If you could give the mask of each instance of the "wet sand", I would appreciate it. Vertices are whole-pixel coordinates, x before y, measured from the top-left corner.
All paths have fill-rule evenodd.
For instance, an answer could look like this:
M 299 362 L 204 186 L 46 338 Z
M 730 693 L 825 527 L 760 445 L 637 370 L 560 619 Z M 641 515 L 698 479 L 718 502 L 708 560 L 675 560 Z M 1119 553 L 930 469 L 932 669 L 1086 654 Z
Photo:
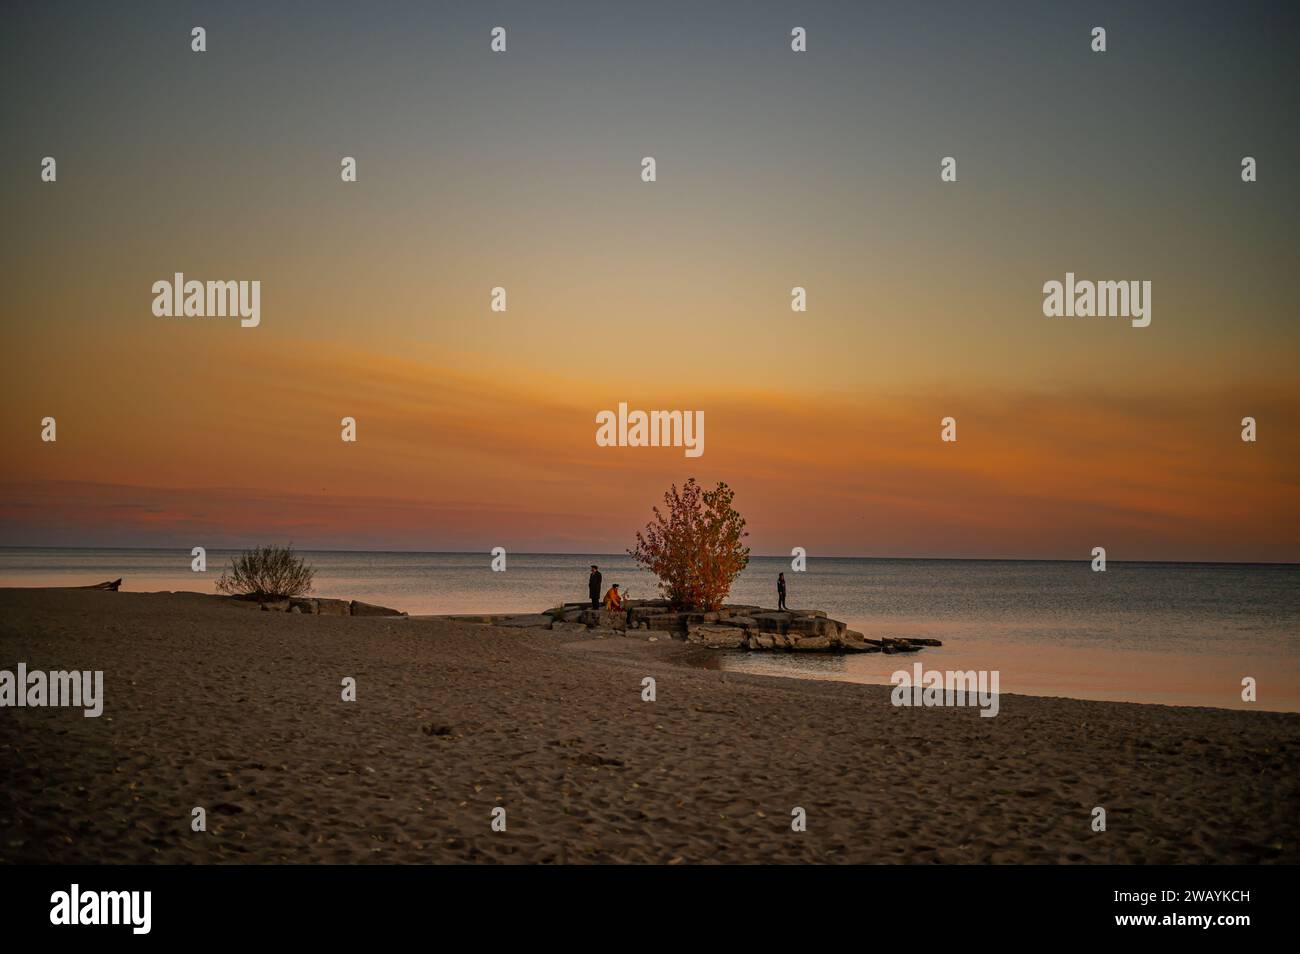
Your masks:
M 0 589 L 0 668 L 104 670 L 104 714 L 92 720 L 76 709 L 0 708 L 0 862 L 150 863 L 563 862 L 1239 863 L 1300 861 L 1300 715 L 1003 695 L 997 718 L 980 718 L 975 708 L 895 709 L 886 687 L 741 674 L 692 667 L 683 643 L 503 629 L 435 620 L 312 617 L 261 612 L 209 596 Z M 357 702 L 340 700 L 345 676 L 357 679 Z M 190 831 L 195 806 L 207 810 L 207 832 Z M 656 678 L 657 701 L 641 701 L 645 676 Z M 1092 831 L 1094 806 L 1106 809 L 1107 831 Z M 807 831 L 790 830 L 795 807 L 806 809 Z M 492 812 L 505 807 L 506 831 L 492 831 Z

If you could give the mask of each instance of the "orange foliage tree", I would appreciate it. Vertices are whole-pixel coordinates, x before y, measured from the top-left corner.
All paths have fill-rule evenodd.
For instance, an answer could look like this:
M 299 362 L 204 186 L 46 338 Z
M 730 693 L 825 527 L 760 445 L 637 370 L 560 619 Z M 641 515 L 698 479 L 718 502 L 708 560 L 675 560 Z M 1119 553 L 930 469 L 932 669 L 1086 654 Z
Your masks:
M 732 506 L 734 492 L 722 481 L 711 491 L 704 491 L 692 476 L 679 491 L 676 483 L 664 495 L 665 510 L 653 507 L 654 518 L 636 537 L 636 546 L 627 551 L 639 564 L 656 575 L 661 594 L 675 607 L 706 611 L 719 609 L 725 599 L 735 578 L 748 565 L 750 550 L 744 543 L 746 522 Z

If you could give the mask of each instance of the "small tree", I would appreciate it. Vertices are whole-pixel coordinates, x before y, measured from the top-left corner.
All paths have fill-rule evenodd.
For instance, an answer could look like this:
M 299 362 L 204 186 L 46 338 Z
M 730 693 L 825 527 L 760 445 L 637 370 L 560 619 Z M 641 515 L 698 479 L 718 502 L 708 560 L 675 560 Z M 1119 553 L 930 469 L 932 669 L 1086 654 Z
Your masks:
M 706 611 L 715 610 L 722 605 L 735 578 L 748 564 L 750 549 L 741 542 L 747 536 L 745 520 L 732 508 L 734 492 L 722 481 L 712 491 L 703 491 L 692 476 L 679 491 L 675 483 L 664 496 L 665 512 L 653 507 L 654 519 L 636 537 L 636 546 L 627 552 L 641 565 L 656 575 L 661 594 L 676 608 L 688 608 Z
M 263 600 L 303 596 L 311 591 L 314 577 L 314 569 L 294 554 L 292 545 L 283 548 L 272 545 L 244 552 L 232 561 L 230 569 L 224 572 L 216 585 L 220 592 Z

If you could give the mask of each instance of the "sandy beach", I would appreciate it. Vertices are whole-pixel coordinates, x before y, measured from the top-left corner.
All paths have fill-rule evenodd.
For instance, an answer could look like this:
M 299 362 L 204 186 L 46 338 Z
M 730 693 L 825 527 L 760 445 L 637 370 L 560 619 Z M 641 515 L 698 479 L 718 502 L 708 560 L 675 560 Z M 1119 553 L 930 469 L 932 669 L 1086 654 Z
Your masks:
M 71 708 L 0 709 L 0 863 L 353 863 L 357 862 L 692 863 L 1243 863 L 1299 861 L 1300 715 L 1003 696 L 997 718 L 980 718 L 976 709 L 896 709 L 885 687 L 774 678 L 694 668 L 682 642 L 504 629 L 436 620 L 301 616 L 264 612 L 205 595 L 0 589 L 0 669 L 104 670 L 104 712 L 98 719 Z M 357 679 L 357 702 L 341 701 L 341 679 Z M 195 806 L 207 810 L 207 832 L 190 831 Z M 793 808 L 806 809 L 807 831 L 791 831 Z M 1091 830 L 1095 806 L 1106 809 L 1107 831 Z M 507 830 L 492 831 L 492 810 L 506 808 Z M 656 679 L 657 701 L 642 701 L 644 677 Z

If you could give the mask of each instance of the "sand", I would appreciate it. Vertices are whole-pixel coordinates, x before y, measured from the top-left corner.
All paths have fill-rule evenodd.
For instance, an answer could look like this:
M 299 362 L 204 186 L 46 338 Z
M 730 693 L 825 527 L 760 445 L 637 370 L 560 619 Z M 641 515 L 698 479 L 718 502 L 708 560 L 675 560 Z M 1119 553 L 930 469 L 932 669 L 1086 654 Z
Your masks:
M 73 709 L 0 708 L 0 862 L 181 863 L 651 862 L 1159 863 L 1300 861 L 1297 762 L 1300 715 L 1004 696 L 997 718 L 980 718 L 976 709 L 893 708 L 887 687 L 772 678 L 692 668 L 684 643 L 501 629 L 448 621 L 313 617 L 261 612 L 204 595 L 0 589 L 0 668 L 103 669 L 106 707 L 98 720 Z M 340 700 L 344 676 L 357 679 L 357 702 Z M 190 831 L 195 806 L 207 811 L 207 832 Z M 657 701 L 642 702 L 643 677 L 656 678 Z M 1094 806 L 1106 808 L 1107 831 L 1092 831 Z M 795 807 L 806 809 L 807 831 L 790 830 Z M 505 807 L 506 831 L 492 831 L 492 811 Z

